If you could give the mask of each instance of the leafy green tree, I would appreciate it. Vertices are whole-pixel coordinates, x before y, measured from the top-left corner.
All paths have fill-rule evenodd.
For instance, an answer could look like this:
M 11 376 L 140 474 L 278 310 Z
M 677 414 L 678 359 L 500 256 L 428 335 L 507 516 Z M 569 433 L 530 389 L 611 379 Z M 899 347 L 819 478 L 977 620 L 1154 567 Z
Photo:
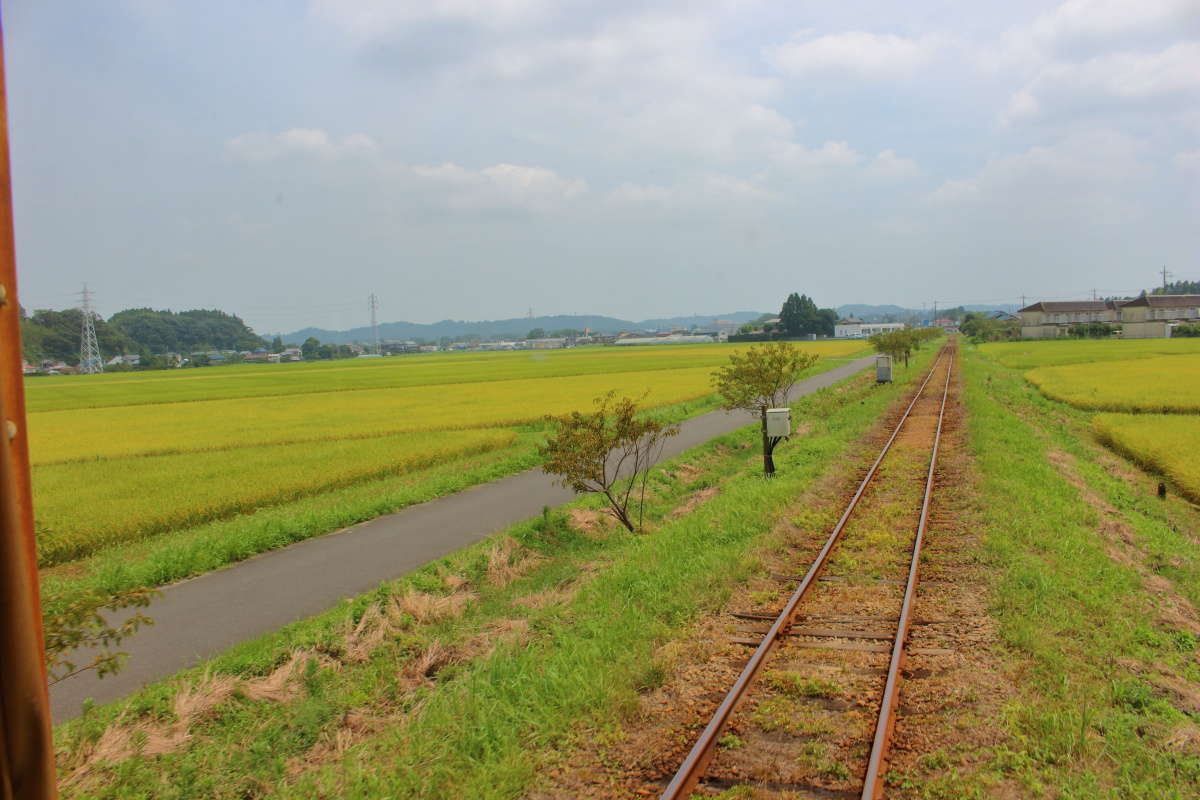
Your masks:
M 121 311 L 111 317 L 108 323 L 121 331 L 138 346 L 144 346 L 154 353 L 180 352 L 185 353 L 208 349 L 231 350 L 249 350 L 260 346 L 261 340 L 239 317 L 217 310 L 205 310 L 201 309 L 177 312 L 140 308 Z
M 762 432 L 764 471 L 767 476 L 774 475 L 773 451 L 778 442 L 767 435 L 767 409 L 786 406 L 790 391 L 800 373 L 814 365 L 820 357 L 786 342 L 775 342 L 758 346 L 754 346 L 741 353 L 735 352 L 730 355 L 730 363 L 717 369 L 713 376 L 713 386 L 723 399 L 722 407 L 728 410 L 744 410 L 759 414 Z
M 305 360 L 314 360 L 318 358 L 321 345 L 320 341 L 314 337 L 310 336 L 302 343 L 300 349 Z
M 780 313 L 780 327 L 789 336 L 813 335 L 824 336 L 832 336 L 838 316 L 834 309 L 819 309 L 813 300 L 806 295 L 791 293 L 785 301 Z
M 868 340 L 878 353 L 890 356 L 893 362 L 902 361 L 907 366 L 913 350 L 917 342 L 910 329 L 900 329 L 873 334 Z
M 21 329 L 24 358 L 31 362 L 47 359 L 61 360 L 73 364 L 78 361 L 83 316 L 81 310 L 72 308 L 60 311 L 41 309 L 34 311 L 32 315 L 22 315 Z M 102 355 L 108 358 L 115 354 L 122 354 L 135 351 L 137 347 L 123 333 L 100 318 L 95 318 L 94 323 L 98 342 Z
M 558 483 L 578 493 L 600 493 L 607 499 L 610 513 L 631 533 L 641 528 L 647 477 L 651 466 L 661 451 L 666 439 L 677 434 L 680 428 L 651 418 L 639 417 L 637 402 L 627 397 L 617 399 L 614 391 L 595 399 L 596 410 L 591 413 L 574 412 L 565 416 L 546 418 L 555 428 L 538 452 L 545 460 L 542 470 L 558 477 Z M 629 507 L 634 490 L 639 490 L 636 526 L 630 512 Z
M 526 337 L 528 339 L 539 339 L 546 338 L 546 331 L 540 326 L 529 331 Z
M 271 352 L 275 353 L 279 353 L 284 349 L 284 345 L 281 337 L 277 335 L 273 339 L 270 348 Z

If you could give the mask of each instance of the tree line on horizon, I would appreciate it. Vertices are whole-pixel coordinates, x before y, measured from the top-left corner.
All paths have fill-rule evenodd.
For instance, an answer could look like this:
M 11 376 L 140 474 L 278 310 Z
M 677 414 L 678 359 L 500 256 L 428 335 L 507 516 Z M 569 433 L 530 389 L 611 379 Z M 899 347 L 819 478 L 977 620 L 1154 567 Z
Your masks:
M 93 321 L 101 354 L 107 358 L 117 355 L 140 355 L 147 363 L 155 357 L 168 353 L 186 354 L 211 350 L 252 350 L 266 346 L 267 342 L 236 316 L 223 311 L 199 309 L 178 312 L 141 308 L 121 310 L 106 320 L 97 315 Z M 78 363 L 83 313 L 78 307 L 62 310 L 37 309 L 30 314 L 21 309 L 21 326 L 23 357 L 32 364 L 47 359 Z

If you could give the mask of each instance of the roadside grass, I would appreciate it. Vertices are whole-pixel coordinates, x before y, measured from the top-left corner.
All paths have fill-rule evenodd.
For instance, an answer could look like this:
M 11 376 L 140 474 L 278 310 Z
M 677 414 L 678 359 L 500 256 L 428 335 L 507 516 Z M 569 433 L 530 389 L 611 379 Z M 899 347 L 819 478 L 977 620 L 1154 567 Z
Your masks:
M 978 351 L 1008 367 L 1025 370 L 1037 367 L 1114 360 L 1130 360 L 1149 356 L 1194 355 L 1200 354 L 1200 339 L 1182 339 L 1038 340 L 987 343 L 978 346 Z
M 969 438 L 979 472 L 979 512 L 986 531 L 986 551 L 980 555 L 996 575 L 993 612 L 998 620 L 1018 696 L 1006 706 L 1005 722 L 1012 734 L 1012 743 L 995 751 L 986 772 L 973 778 L 985 787 L 1004 779 L 1017 779 L 1030 796 L 1194 798 L 1200 791 L 1199 673 L 1195 643 L 1198 621 L 1193 605 L 1200 602 L 1200 565 L 1192 533 L 1200 516 L 1183 501 L 1160 502 L 1146 486 L 1130 482 L 1129 470 L 1090 438 L 1087 414 L 1044 398 L 1016 373 L 968 351 L 965 361 Z
M 1027 372 L 1025 377 L 1051 399 L 1061 401 L 1082 409 L 1103 411 L 1200 414 L 1200 355 L 1108 361 L 1039 368 Z
M 73 409 L 317 393 L 433 385 L 453 385 L 515 379 L 557 377 L 616 372 L 671 370 L 722 364 L 739 345 L 715 344 L 636 347 L 593 347 L 546 351 L 416 354 L 379 360 L 350 359 L 322 362 L 305 362 L 271 365 L 243 364 L 193 369 L 103 374 L 94 376 L 39 377 L 26 383 L 27 406 L 29 413 Z M 857 354 L 865 349 L 862 341 L 805 342 L 804 347 L 828 359 Z
M 514 797 L 530 786 L 581 718 L 608 719 L 632 708 L 638 690 L 654 685 L 666 673 L 654 657 L 654 649 L 728 594 L 729 587 L 750 569 L 747 546 L 766 533 L 795 496 L 866 430 L 901 389 L 900 383 L 877 388 L 866 374 L 795 403 L 797 418 L 812 422 L 810 431 L 779 449 L 777 477 L 769 481 L 758 475 L 757 432 L 752 425 L 674 458 L 652 473 L 647 535 L 628 535 L 612 524 L 596 531 L 568 525 L 561 511 L 552 511 L 325 613 L 239 647 L 170 681 L 152 685 L 126 701 L 90 711 L 57 731 L 60 763 L 77 777 L 64 783 L 64 796 L 114 797 Z M 160 754 L 107 761 L 95 758 L 113 729 L 134 731 L 176 720 L 180 695 L 228 676 L 241 680 L 267 677 L 301 651 L 317 654 L 287 701 L 253 700 L 235 690 L 190 724 L 178 746 Z M 413 590 L 446 597 L 466 587 L 474 596 L 459 616 L 428 625 L 405 624 L 380 636 L 364 660 L 346 659 L 348 634 L 379 604 Z M 511 538 L 516 574 L 506 581 L 492 554 Z M 720 491 L 685 515 L 673 514 L 689 497 L 715 487 Z M 458 654 L 429 670 L 433 651 Z M 570 507 L 595 511 L 597 502 L 584 498 Z M 918 357 L 903 381 L 918 372 L 926 357 Z
M 412 472 L 512 445 L 518 435 L 509 429 L 464 430 L 323 442 L 320 446 L 298 444 L 243 448 L 236 452 L 236 467 L 231 469 L 229 452 L 209 452 L 115 460 L 100 467 L 93 461 L 40 466 L 33 472 L 33 491 L 37 499 L 37 533 L 39 564 L 46 567 L 82 557 L 106 546 L 229 517 L 263 507 L 278 505 L 363 481 Z M 102 468 L 104 481 L 93 480 Z
M 1131 414 L 1097 414 L 1092 423 L 1093 429 L 1100 439 L 1147 469 L 1167 476 L 1180 492 L 1196 503 L 1200 503 L 1200 461 L 1196 458 L 1200 450 L 1200 417 L 1179 415 Z

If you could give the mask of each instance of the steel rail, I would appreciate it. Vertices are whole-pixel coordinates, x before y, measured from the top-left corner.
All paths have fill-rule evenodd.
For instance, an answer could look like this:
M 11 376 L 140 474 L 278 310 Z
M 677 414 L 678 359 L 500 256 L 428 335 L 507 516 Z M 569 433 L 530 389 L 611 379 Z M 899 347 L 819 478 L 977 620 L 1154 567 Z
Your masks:
M 848 521 L 936 371 L 939 363 L 949 348 L 944 347 L 872 465 L 861 481 L 819 553 L 769 630 L 765 635 L 691 750 L 662 794 L 660 800 L 679 800 L 688 796 L 698 783 L 713 756 L 718 738 L 781 636 L 790 625 L 796 609 L 820 574 L 828 557 L 839 540 Z
M 903 601 L 891 653 L 885 686 L 861 797 L 862 800 L 873 800 L 884 796 L 884 774 L 895 721 L 895 712 L 899 697 L 899 677 L 912 616 L 920 557 L 927 528 L 934 481 L 934 475 L 943 426 L 946 403 L 956 354 L 951 350 L 947 367 L 945 384 L 927 473 L 922 506 L 913 547 Z

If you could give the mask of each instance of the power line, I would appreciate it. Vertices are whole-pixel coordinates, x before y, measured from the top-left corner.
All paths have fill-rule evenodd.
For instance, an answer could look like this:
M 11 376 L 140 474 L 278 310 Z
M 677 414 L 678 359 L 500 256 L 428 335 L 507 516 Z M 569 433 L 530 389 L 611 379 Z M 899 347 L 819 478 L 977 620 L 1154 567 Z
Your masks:
M 82 374 L 93 374 L 102 373 L 104 365 L 100 352 L 94 325 L 95 313 L 92 307 L 92 294 L 85 282 L 81 294 L 81 312 L 82 316 L 81 333 L 80 358 L 78 371 Z

